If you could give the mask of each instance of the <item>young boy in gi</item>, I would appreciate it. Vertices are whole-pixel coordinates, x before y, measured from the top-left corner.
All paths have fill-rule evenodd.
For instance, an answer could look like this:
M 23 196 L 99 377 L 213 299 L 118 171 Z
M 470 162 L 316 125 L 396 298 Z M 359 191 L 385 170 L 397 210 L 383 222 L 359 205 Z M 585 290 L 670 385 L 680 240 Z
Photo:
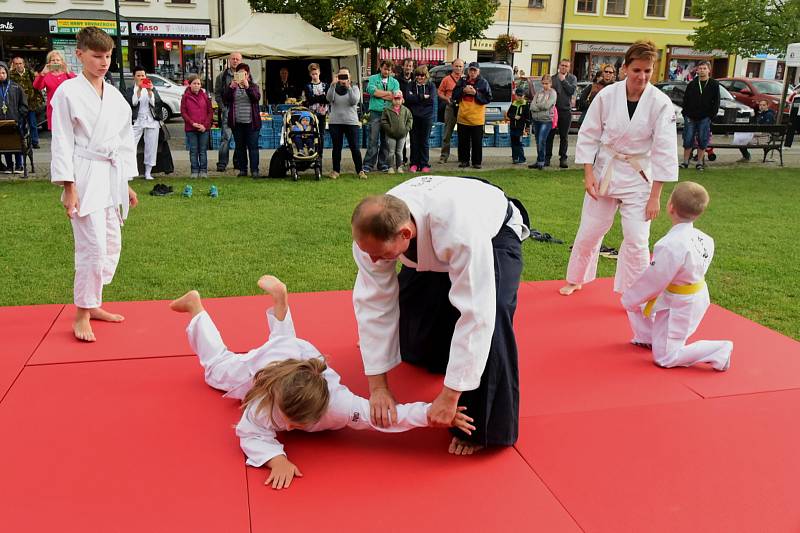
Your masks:
M 121 226 L 128 213 L 128 207 L 138 205 L 137 195 L 126 183 L 138 174 L 131 122 L 131 110 L 123 95 L 103 79 L 110 65 L 113 41 L 106 33 L 95 27 L 87 27 L 78 32 L 76 55 L 83 65 L 83 74 L 64 82 L 53 97 L 51 181 L 63 186 L 62 202 L 73 229 L 75 252 L 74 300 L 77 310 L 73 327 L 75 338 L 93 343 L 96 339 L 89 320 L 120 322 L 125 318 L 101 308 L 103 285 L 112 282 L 121 251 Z
M 715 370 L 725 371 L 729 368 L 733 343 L 729 341 L 697 341 L 687 345 L 686 341 L 696 330 L 710 304 L 709 295 L 704 278 L 714 254 L 714 240 L 694 227 L 693 223 L 705 210 L 710 198 L 705 188 L 694 182 L 681 182 L 675 187 L 666 207 L 673 225 L 669 232 L 656 243 L 651 264 L 637 280 L 622 296 L 622 304 L 627 311 L 634 334 L 633 344 L 652 349 L 655 363 L 661 367 L 688 366 L 699 363 L 709 363 Z

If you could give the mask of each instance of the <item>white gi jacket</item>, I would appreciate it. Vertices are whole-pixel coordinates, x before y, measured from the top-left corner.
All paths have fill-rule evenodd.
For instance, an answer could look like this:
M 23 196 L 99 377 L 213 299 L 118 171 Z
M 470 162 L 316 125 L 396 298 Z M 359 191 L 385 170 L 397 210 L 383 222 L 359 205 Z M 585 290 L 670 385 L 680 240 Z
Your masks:
M 52 142 L 51 183 L 74 182 L 78 196 L 80 217 L 111 206 L 117 208 L 121 220 L 127 217 L 129 205 L 127 182 L 138 174 L 131 122 L 131 110 L 123 95 L 111 84 L 105 83 L 102 100 L 84 74 L 62 83 L 52 98 Z
M 487 360 L 495 323 L 496 304 L 493 239 L 499 231 L 506 216 L 509 203 L 502 190 L 479 181 L 455 177 L 433 176 L 419 176 L 399 185 L 386 193 L 401 199 L 408 205 L 417 228 L 417 264 L 401 255 L 398 261 L 418 271 L 448 272 L 452 286 L 449 295 L 450 303 L 462 313 L 455 326 L 444 383 L 447 387 L 460 391 L 477 389 Z M 389 371 L 401 362 L 399 343 L 399 289 L 395 261 L 382 260 L 375 263 L 353 242 L 353 253 L 358 269 L 353 295 L 365 375 L 377 375 Z M 529 229 L 524 226 L 520 212 L 514 206 L 512 217 L 507 223 L 523 241 L 529 235 Z
M 676 338 L 685 338 L 691 335 L 696 329 L 710 304 L 709 293 L 706 285 L 696 294 L 675 294 L 666 290 L 668 285 L 689 285 L 702 281 L 709 267 L 714 254 L 714 241 L 710 236 L 694 228 L 691 222 L 675 224 L 666 235 L 656 243 L 651 264 L 632 286 L 624 292 L 621 302 L 624 307 L 630 312 L 641 312 L 642 306 L 653 298 L 657 298 L 650 314 L 655 315 L 659 310 L 670 309 L 667 337 Z
M 592 164 L 599 188 L 604 177 L 612 179 L 606 194 L 610 196 L 632 192 L 640 192 L 649 194 L 653 180 L 667 182 L 678 180 L 678 167 L 676 135 L 676 119 L 673 105 L 668 97 L 649 83 L 640 98 L 632 119 L 628 115 L 626 84 L 623 80 L 601 90 L 590 105 L 578 135 L 575 160 L 576 164 Z M 650 181 L 645 181 L 630 163 L 614 156 L 635 156 Z
M 290 311 L 283 321 L 278 321 L 271 308 L 267 313 L 270 332 L 270 338 L 264 345 L 240 356 L 226 350 L 213 322 L 206 311 L 194 317 L 187 328 L 190 345 L 198 355 L 205 370 L 206 383 L 216 388 L 228 391 L 224 396 L 243 399 L 252 386 L 252 377 L 269 363 L 293 358 L 304 360 L 320 356 L 320 352 L 308 341 L 297 338 Z M 397 405 L 398 418 L 397 423 L 388 428 L 377 427 L 371 424 L 369 401 L 352 393 L 348 388 L 340 383 L 340 376 L 329 367 L 323 372 L 330 394 L 328 410 L 317 423 L 303 430 L 311 432 L 340 429 L 347 427 L 355 429 L 372 429 L 389 433 L 402 432 L 414 428 L 427 426 L 427 412 L 430 404 L 421 402 Z M 236 433 L 240 440 L 240 445 L 247 457 L 246 463 L 251 466 L 259 467 L 278 455 L 284 454 L 283 446 L 276 438 L 276 432 L 288 430 L 287 421 L 277 407 L 273 408 L 272 417 L 267 413 L 255 414 L 256 405 L 251 405 L 244 412 L 236 428 Z

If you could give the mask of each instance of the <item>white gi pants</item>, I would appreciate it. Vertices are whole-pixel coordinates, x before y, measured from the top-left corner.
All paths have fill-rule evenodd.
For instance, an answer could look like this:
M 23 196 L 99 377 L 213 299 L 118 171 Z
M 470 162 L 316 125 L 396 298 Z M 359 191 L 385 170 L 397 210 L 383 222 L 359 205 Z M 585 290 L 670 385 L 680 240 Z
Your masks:
M 119 216 L 114 206 L 92 212 L 82 217 L 75 216 L 71 220 L 74 238 L 75 254 L 74 301 L 76 307 L 89 309 L 101 307 L 103 285 L 109 284 L 113 279 L 121 251 L 121 234 Z
M 572 284 L 585 284 L 595 280 L 600 247 L 603 238 L 612 225 L 616 211 L 619 210 L 622 222 L 623 238 L 618 257 L 614 286 L 614 292 L 622 293 L 633 284 L 649 264 L 649 239 L 650 221 L 646 221 L 646 205 L 649 198 L 649 192 L 635 192 L 599 197 L 596 201 L 586 194 L 583 205 L 580 224 L 571 253 L 567 270 L 566 281 Z
M 146 167 L 154 167 L 156 163 L 156 159 L 158 143 L 159 133 L 160 128 L 158 123 L 142 126 L 135 124 L 132 126 L 134 138 L 134 143 L 136 147 L 144 134 L 144 155 L 143 162 Z
M 734 344 L 728 340 L 718 341 L 701 340 L 685 345 L 688 338 L 696 329 L 700 322 L 689 324 L 688 328 L 670 324 L 670 309 L 662 309 L 645 318 L 641 311 L 627 313 L 634 335 L 633 342 L 651 344 L 654 361 L 657 365 L 667 368 L 678 366 L 685 367 L 700 363 L 709 363 L 717 370 L 727 369 Z
M 199 361 L 204 369 L 205 380 L 208 385 L 219 390 L 228 391 L 238 384 L 248 382 L 252 377 L 249 368 L 244 362 L 250 359 L 256 350 L 252 350 L 246 354 L 237 354 L 227 349 L 215 324 L 207 312 L 203 312 L 193 317 L 187 329 L 188 340 L 193 351 L 198 355 Z

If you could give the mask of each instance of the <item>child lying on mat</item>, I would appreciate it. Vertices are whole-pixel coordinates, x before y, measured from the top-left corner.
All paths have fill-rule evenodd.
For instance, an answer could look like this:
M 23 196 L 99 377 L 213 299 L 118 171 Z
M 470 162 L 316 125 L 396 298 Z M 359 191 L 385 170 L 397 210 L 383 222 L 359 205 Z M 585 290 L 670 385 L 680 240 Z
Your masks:
M 272 470 L 265 483 L 275 489 L 288 488 L 293 478 L 302 474 L 296 466 L 288 460 L 281 444 L 276 438 L 276 432 L 297 429 L 311 432 L 348 427 L 355 429 L 372 429 L 384 432 L 399 432 L 428 425 L 429 403 L 397 404 L 397 422 L 386 429 L 371 424 L 369 400 L 354 394 L 340 382 L 340 376 L 326 364 L 325 359 L 311 343 L 296 337 L 289 308 L 286 286 L 274 276 L 266 275 L 257 284 L 273 298 L 274 306 L 267 311 L 270 333 L 270 339 L 262 346 L 240 355 L 228 350 L 210 316 L 204 309 L 199 293 L 193 290 L 169 304 L 172 310 L 193 315 L 186 332 L 190 343 L 204 369 L 206 382 L 214 388 L 226 391 L 225 396 L 243 400 L 244 413 L 235 429 L 249 466 L 259 467 L 265 464 Z M 469 434 L 475 427 L 471 425 L 473 419 L 467 416 L 461 406 L 451 424 Z
M 630 323 L 634 333 L 633 344 L 652 349 L 655 364 L 663 367 L 688 366 L 699 363 L 709 363 L 715 370 L 725 371 L 729 368 L 733 343 L 729 341 L 698 341 L 687 345 L 686 341 L 696 330 L 710 304 L 709 294 L 704 278 L 714 254 L 714 242 L 711 237 L 693 227 L 693 223 L 704 211 L 709 201 L 707 190 L 696 182 L 681 182 L 674 189 L 666 207 L 673 225 L 669 232 L 655 244 L 652 262 L 638 279 L 622 296 L 622 304 L 628 312 Z

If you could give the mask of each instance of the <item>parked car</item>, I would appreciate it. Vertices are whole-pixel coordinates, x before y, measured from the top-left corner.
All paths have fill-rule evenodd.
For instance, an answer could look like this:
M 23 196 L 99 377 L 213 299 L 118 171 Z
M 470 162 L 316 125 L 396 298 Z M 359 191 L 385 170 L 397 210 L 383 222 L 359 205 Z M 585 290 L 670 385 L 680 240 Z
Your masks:
M 492 92 L 492 102 L 486 106 L 486 123 L 496 122 L 504 120 L 506 112 L 511 103 L 513 94 L 516 87 L 513 74 L 513 69 L 509 65 L 498 63 L 479 63 L 480 75 L 488 81 Z M 431 79 L 438 87 L 444 77 L 452 71 L 451 64 L 437 66 L 431 69 L 429 74 Z M 444 106 L 439 106 L 438 120 L 443 121 Z
M 718 80 L 720 84 L 728 90 L 736 100 L 748 106 L 754 110 L 758 108 L 758 103 L 762 100 L 766 100 L 773 111 L 777 114 L 780 103 L 783 90 L 783 83 L 776 80 L 757 78 L 736 77 L 734 78 L 722 78 Z M 788 109 L 784 112 L 788 114 Z
M 711 121 L 715 123 L 723 123 L 732 119 L 736 123 L 749 123 L 754 115 L 754 110 L 736 100 L 733 96 L 725 87 L 720 84 L 720 108 L 716 117 Z M 676 117 L 679 117 L 678 124 L 679 128 L 683 127 L 684 119 L 682 115 L 682 106 L 687 85 L 686 81 L 665 81 L 659 82 L 654 85 L 667 95 L 673 103 L 676 109 Z
M 150 73 L 146 76 L 152 80 L 154 86 L 157 90 L 162 101 L 162 105 L 159 111 L 162 119 L 165 122 L 171 118 L 176 116 L 180 116 L 180 106 L 182 97 L 187 87 L 175 83 L 159 75 Z M 132 86 L 134 82 L 132 74 L 126 73 L 124 76 L 126 87 Z

